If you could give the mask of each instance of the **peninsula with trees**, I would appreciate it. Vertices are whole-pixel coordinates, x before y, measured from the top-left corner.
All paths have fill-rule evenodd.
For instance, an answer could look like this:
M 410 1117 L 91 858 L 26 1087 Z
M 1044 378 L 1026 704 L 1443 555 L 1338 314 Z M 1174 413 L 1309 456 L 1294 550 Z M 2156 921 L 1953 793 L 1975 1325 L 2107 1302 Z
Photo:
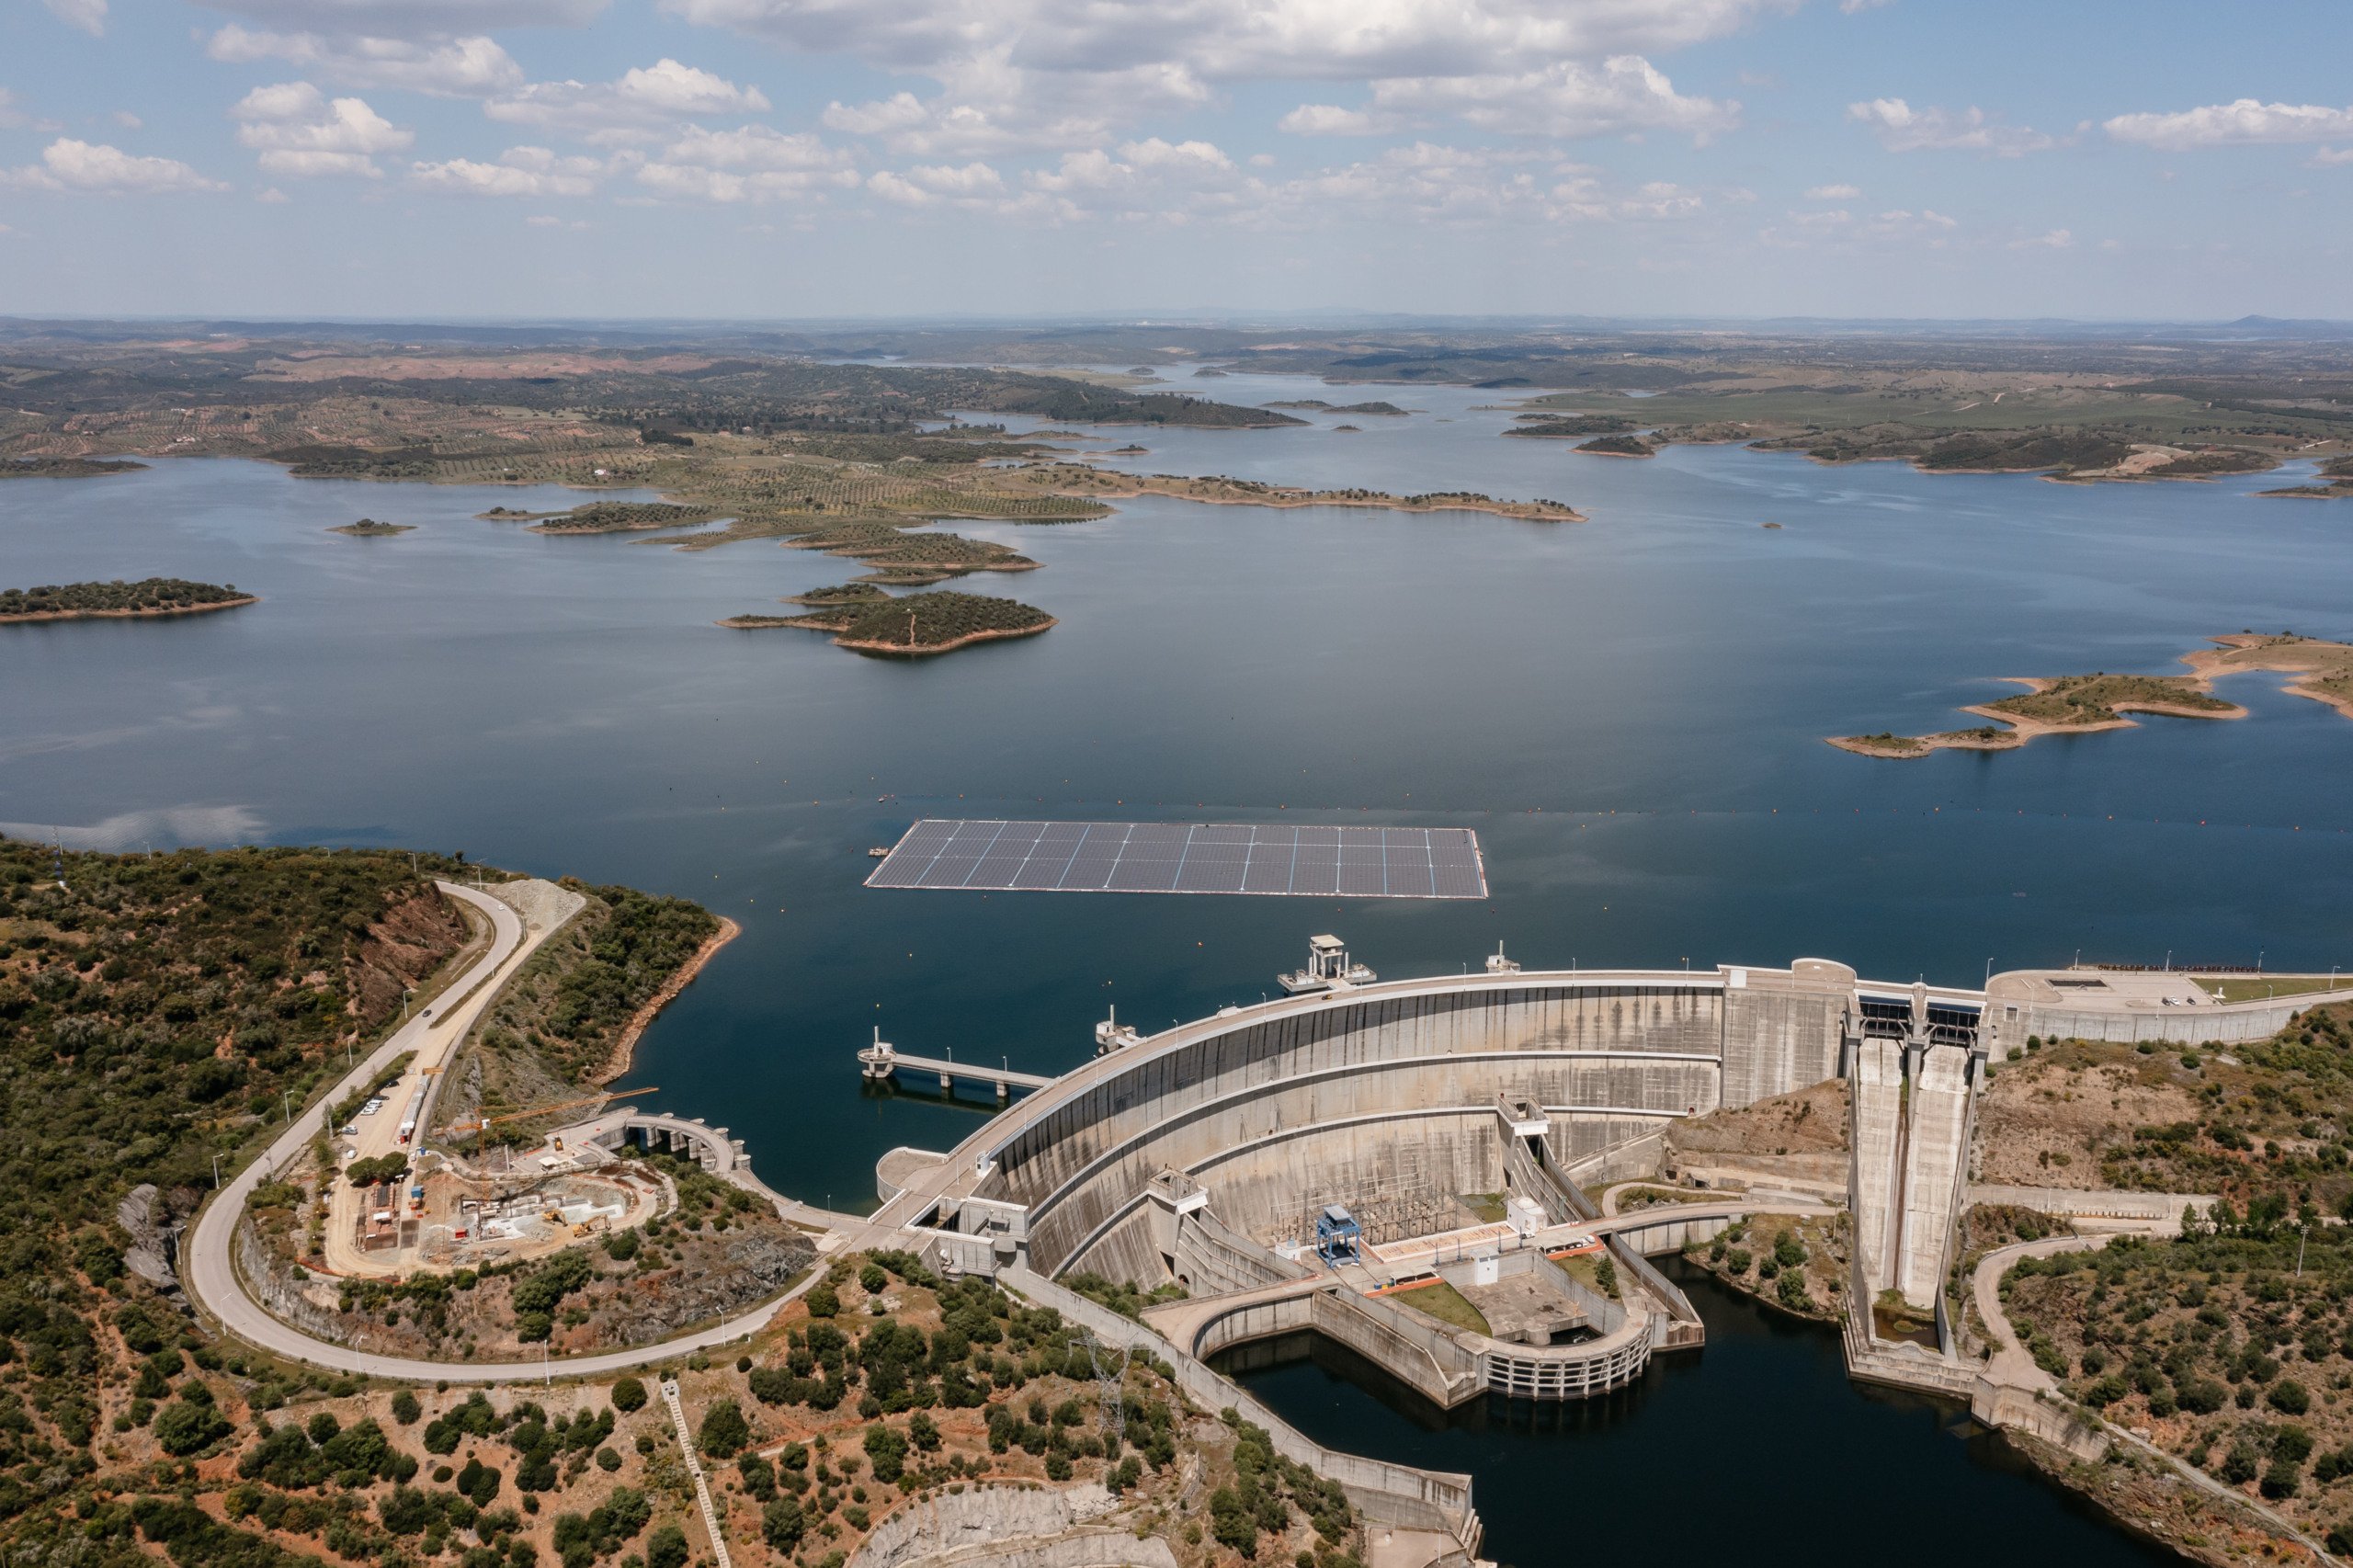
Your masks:
M 1917 758 L 1940 749 L 1998 751 L 2018 749 L 2041 734 L 2089 733 L 2135 727 L 2130 713 L 2206 719 L 2242 719 L 2248 710 L 2213 694 L 2212 682 L 2219 676 L 2260 669 L 2294 676 L 2280 689 L 2325 703 L 2353 719 L 2353 645 L 2284 632 L 2273 636 L 2247 631 L 2211 639 L 2214 647 L 2183 656 L 2192 673 L 2175 676 L 2099 673 L 2059 677 L 2002 677 L 2029 688 L 2019 695 L 1961 710 L 1989 722 L 1978 727 L 1918 735 L 1886 733 L 1828 737 L 1828 744 L 1862 756 L 1893 759 Z

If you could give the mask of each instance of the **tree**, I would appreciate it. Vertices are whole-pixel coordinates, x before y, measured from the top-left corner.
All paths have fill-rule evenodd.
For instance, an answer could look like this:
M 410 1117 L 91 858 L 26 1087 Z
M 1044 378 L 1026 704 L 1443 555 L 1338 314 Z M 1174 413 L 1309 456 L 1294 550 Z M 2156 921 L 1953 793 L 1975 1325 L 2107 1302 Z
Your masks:
M 647 1568 L 684 1568 L 690 1553 L 683 1532 L 676 1523 L 665 1523 L 654 1529 L 648 1539 L 645 1554 Z
M 871 1463 L 875 1479 L 885 1483 L 895 1483 L 903 1472 L 907 1446 L 907 1437 L 888 1426 L 878 1424 L 868 1427 L 863 1441 L 864 1449 Z
M 395 1392 L 391 1403 L 391 1411 L 396 1422 L 404 1426 L 413 1425 L 422 1417 L 422 1408 L 415 1393 L 403 1388 Z
M 647 1392 L 642 1382 L 634 1377 L 622 1377 L 611 1386 L 610 1397 L 613 1407 L 623 1415 L 632 1413 L 645 1406 L 648 1399 Z
M 165 1452 L 178 1458 L 191 1455 L 230 1434 L 233 1427 L 210 1402 L 199 1403 L 183 1396 L 164 1406 L 154 1417 L 153 1430 Z
M 838 1295 L 829 1282 L 821 1282 L 809 1291 L 806 1300 L 812 1318 L 829 1319 L 837 1315 L 840 1310 Z
M 919 1411 L 914 1415 L 909 1424 L 908 1435 L 916 1449 L 929 1454 L 938 1449 L 943 1442 L 940 1432 L 928 1414 Z
M 806 1514 L 799 1499 L 790 1495 L 780 1495 L 768 1502 L 764 1508 L 762 1517 L 763 1536 L 767 1544 L 780 1552 L 790 1553 L 797 1548 L 806 1529 Z
M 2299 1415 L 2305 1414 L 2310 1406 L 2310 1397 L 2305 1386 L 2296 1380 L 2282 1378 L 2269 1388 L 2267 1397 L 2272 1407 L 2287 1415 Z
M 355 1160 L 344 1168 L 346 1176 L 352 1187 L 360 1188 L 398 1180 L 409 1169 L 406 1153 L 396 1152 L 381 1156 Z
M 731 1458 L 751 1442 L 751 1430 L 739 1406 L 733 1399 L 722 1399 L 713 1403 L 704 1415 L 698 1444 L 706 1455 L 718 1459 Z

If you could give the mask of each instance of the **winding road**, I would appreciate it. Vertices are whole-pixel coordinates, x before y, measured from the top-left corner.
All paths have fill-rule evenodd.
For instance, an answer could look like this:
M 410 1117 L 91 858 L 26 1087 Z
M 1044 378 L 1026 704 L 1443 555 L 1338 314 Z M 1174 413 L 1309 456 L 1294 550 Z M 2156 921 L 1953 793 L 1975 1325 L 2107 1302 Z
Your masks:
M 492 945 L 442 994 L 445 999 L 407 1021 L 313 1106 L 294 1119 L 263 1153 L 206 1202 L 185 1234 L 178 1266 L 183 1282 L 199 1309 L 228 1334 L 281 1358 L 329 1369 L 402 1381 L 484 1384 L 620 1372 L 745 1337 L 823 1276 L 813 1271 L 792 1289 L 741 1316 L 671 1340 L 597 1355 L 523 1362 L 449 1362 L 372 1354 L 317 1339 L 271 1315 L 247 1294 L 233 1260 L 237 1221 L 256 1187 L 304 1153 L 332 1107 L 371 1082 L 403 1051 L 414 1051 L 418 1068 L 439 1065 L 460 1043 L 504 983 L 562 922 L 529 925 L 509 903 L 446 880 L 436 883 L 442 894 L 470 905 L 492 922 Z M 824 1224 L 838 1219 L 779 1199 L 779 1211 L 808 1222 Z

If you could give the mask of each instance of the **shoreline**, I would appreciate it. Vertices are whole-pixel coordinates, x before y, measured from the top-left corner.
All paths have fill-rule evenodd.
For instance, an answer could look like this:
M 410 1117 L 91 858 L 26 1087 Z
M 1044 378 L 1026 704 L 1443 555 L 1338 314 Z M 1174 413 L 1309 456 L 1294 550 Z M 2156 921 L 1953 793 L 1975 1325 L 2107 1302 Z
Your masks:
M 932 656 L 988 641 L 1025 638 L 1040 634 L 1058 624 L 1056 618 L 1050 617 L 1037 625 L 1015 629 L 995 629 L 972 632 L 941 643 L 917 646 L 866 641 L 849 641 L 837 636 L 832 640 L 835 646 L 881 656 L 914 659 Z
M 215 603 L 134 609 L 68 610 L 0 616 L 0 625 L 103 619 L 161 619 L 236 608 L 260 602 L 260 596 L 251 595 Z
M 630 1071 L 637 1043 L 660 1012 L 692 983 L 722 949 L 742 933 L 742 926 L 730 917 L 719 915 L 720 926 L 631 1017 L 618 1039 L 612 1055 L 606 1065 L 586 1076 L 587 1085 L 600 1090 Z
M 1915 760 L 1942 749 L 1991 752 L 2017 750 L 2041 735 L 2089 733 L 2141 727 L 2128 714 L 2225 721 L 2249 719 L 2252 710 L 2235 702 L 2218 708 L 2192 708 L 2160 700 L 2126 699 L 2107 704 L 2118 717 L 2087 724 L 2063 724 L 2003 710 L 1992 703 L 1966 705 L 1958 710 L 2004 727 L 1998 735 L 1954 731 L 1911 736 L 1824 736 L 1824 744 L 1851 754 L 1886 760 Z M 2346 645 L 2317 639 L 2278 640 L 2264 634 L 2244 632 L 2207 638 L 2211 646 L 2183 653 L 2179 662 L 2188 666 L 2187 693 L 2211 698 L 2218 676 L 2261 670 L 2293 676 L 2279 685 L 2281 692 L 2321 703 L 2353 720 L 2353 693 L 2340 696 L 2316 688 L 2313 682 L 2343 672 L 2332 667 L 2328 654 L 2349 653 Z M 2046 691 L 2066 677 L 1995 677 L 2025 687 L 2029 694 Z M 2296 659 L 2294 649 L 2326 650 L 2318 659 Z
M 1267 485 L 1262 493 L 1241 495 L 1206 495 L 1141 483 L 1143 478 L 1167 479 L 1183 485 L 1215 483 L 1176 476 L 1113 476 L 1120 488 L 1040 486 L 1050 493 L 1082 499 L 1122 499 L 1158 496 L 1212 506 L 1258 506 L 1272 509 L 1294 509 L 1317 506 L 1352 507 L 1425 515 L 1451 511 L 1484 514 L 1521 520 L 1583 523 L 1591 519 L 1574 508 L 1537 502 L 1450 499 L 1418 503 L 1394 495 L 1359 496 L 1303 491 L 1293 487 Z M 1103 475 L 1105 471 L 1088 468 L 1089 472 Z

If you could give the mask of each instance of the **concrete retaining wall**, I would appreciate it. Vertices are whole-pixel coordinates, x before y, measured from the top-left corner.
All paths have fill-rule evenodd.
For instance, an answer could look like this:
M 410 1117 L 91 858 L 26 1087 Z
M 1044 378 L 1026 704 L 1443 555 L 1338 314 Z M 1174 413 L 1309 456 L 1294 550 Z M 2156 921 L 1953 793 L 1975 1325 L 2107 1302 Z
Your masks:
M 2152 1041 L 2181 1044 L 2228 1043 L 2264 1040 L 2278 1032 L 2301 1010 L 2326 998 L 2310 995 L 2257 1004 L 2120 1010 L 2080 1010 L 2026 1006 L 2022 1026 L 2005 1026 L 2046 1038 L 2066 1038 L 2122 1042 Z
M 1917 1307 L 1933 1303 L 1942 1289 L 1943 1261 L 1959 1186 L 1965 1178 L 1966 1134 L 1970 1107 L 1967 1051 L 1958 1046 L 1936 1045 L 1920 1054 L 1907 1108 L 1899 1259 L 1892 1276 L 1906 1300 Z
M 1857 1221 L 1857 1247 L 1867 1286 L 1862 1301 L 1870 1301 L 1893 1279 L 1901 1214 L 1900 1158 L 1904 1086 L 1901 1042 L 1877 1038 L 1860 1040 L 1857 1054 L 1852 1104 L 1853 1201 Z
M 1352 1503 L 1370 1522 L 1410 1529 L 1444 1531 L 1474 1551 L 1481 1534 L 1468 1475 L 1427 1471 L 1326 1449 L 1304 1437 L 1267 1406 L 1153 1331 L 1031 1272 L 1013 1269 L 1001 1278 L 1006 1285 L 1036 1304 L 1053 1307 L 1108 1345 L 1143 1347 L 1169 1361 L 1182 1392 L 1199 1407 L 1213 1412 L 1228 1408 L 1267 1430 L 1277 1452 L 1343 1484 Z

